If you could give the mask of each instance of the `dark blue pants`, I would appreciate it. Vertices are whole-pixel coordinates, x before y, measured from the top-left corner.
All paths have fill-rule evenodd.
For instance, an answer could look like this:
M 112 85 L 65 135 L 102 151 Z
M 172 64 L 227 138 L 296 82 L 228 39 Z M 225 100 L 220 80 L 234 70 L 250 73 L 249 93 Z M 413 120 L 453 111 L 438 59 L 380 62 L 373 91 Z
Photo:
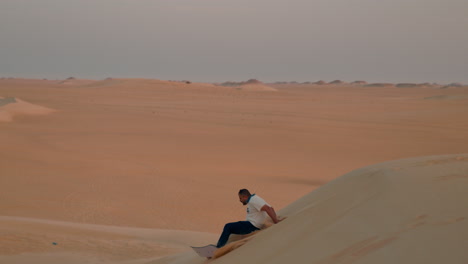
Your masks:
M 230 234 L 240 234 L 238 235 L 248 234 L 253 232 L 259 229 L 252 224 L 248 221 L 241 221 L 237 222 L 227 223 L 225 226 L 217 244 L 217 248 L 223 247 L 227 242 L 229 238 Z

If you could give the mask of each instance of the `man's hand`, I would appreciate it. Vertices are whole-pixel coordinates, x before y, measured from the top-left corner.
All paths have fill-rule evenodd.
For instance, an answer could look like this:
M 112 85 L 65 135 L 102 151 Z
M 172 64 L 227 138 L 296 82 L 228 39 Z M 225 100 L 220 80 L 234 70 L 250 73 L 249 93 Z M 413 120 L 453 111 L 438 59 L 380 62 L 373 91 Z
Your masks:
M 278 221 L 279 222 L 280 222 L 286 219 L 288 217 L 277 217 Z
M 278 218 L 274 209 L 271 207 L 265 204 L 261 209 L 261 211 L 264 211 L 269 215 L 273 222 L 274 223 L 276 224 L 285 219 L 286 218 L 278 219 Z

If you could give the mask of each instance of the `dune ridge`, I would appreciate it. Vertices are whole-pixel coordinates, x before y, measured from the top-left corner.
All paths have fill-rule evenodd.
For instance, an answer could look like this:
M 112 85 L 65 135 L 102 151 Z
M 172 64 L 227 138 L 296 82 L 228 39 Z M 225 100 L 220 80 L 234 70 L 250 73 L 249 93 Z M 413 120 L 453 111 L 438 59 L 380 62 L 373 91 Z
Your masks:
M 22 115 L 29 115 L 33 116 L 42 115 L 46 115 L 51 113 L 55 111 L 55 110 L 42 106 L 29 103 L 18 98 L 13 97 L 9 97 L 5 98 L 0 97 L 0 122 L 11 122 L 15 116 Z
M 250 91 L 277 91 L 277 89 L 265 84 L 262 82 L 255 79 L 250 79 L 250 80 L 243 82 L 225 82 L 220 84 L 220 86 L 231 87 L 235 88 L 239 90 Z

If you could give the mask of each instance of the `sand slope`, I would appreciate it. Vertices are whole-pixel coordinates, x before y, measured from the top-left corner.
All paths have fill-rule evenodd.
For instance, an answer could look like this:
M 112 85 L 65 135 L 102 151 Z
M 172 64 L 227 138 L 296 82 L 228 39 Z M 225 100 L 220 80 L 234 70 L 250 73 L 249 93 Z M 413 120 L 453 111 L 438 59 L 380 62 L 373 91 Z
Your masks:
M 281 210 L 280 214 L 288 216 L 283 222 L 261 232 L 245 245 L 210 263 L 313 263 L 328 264 L 337 263 L 466 263 L 468 259 L 467 243 L 468 235 L 468 195 L 466 191 L 468 187 L 468 154 L 462 155 L 434 156 L 394 161 L 378 164 L 353 171 L 325 185 Z M 152 264 L 167 263 L 199 263 L 197 256 L 189 257 L 190 252 L 157 261 L 148 262 Z
M 11 97 L 4 98 L 0 97 L 0 122 L 9 122 L 13 120 L 14 116 L 23 115 L 45 115 L 54 112 L 54 110 L 49 108 L 38 105 L 32 104 L 17 98 Z
M 186 250 L 190 245 L 207 243 L 216 238 L 213 234 L 197 232 L 151 229 L 123 227 L 95 225 L 27 218 L 0 216 L 0 263 L 104 263 L 108 262 L 115 263 L 140 263 L 157 258 L 162 255 L 172 254 Z

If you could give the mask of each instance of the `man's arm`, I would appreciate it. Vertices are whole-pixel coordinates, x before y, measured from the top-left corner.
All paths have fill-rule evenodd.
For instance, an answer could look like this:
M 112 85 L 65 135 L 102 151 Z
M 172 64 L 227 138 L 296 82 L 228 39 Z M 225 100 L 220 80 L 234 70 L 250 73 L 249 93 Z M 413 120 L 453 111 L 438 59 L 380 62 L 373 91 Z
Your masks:
M 271 207 L 266 204 L 261 208 L 261 211 L 265 211 L 268 214 L 275 224 L 281 221 L 283 219 L 279 220 L 277 217 L 275 210 Z

